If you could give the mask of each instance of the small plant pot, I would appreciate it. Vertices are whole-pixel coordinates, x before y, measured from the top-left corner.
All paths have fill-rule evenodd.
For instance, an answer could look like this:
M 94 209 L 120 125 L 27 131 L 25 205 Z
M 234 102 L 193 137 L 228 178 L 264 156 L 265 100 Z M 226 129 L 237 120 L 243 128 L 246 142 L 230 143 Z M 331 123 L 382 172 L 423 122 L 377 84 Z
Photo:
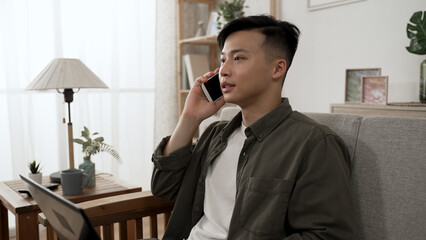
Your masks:
M 40 184 L 42 184 L 42 173 L 40 172 L 38 173 L 34 173 L 36 174 L 30 173 L 28 173 L 28 177 L 34 181 Z

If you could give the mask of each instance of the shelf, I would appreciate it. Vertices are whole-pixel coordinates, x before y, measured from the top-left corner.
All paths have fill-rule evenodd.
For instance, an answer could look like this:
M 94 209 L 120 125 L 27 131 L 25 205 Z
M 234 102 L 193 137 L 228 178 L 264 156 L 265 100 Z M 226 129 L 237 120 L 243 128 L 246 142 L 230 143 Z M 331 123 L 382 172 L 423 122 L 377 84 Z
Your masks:
M 216 40 L 217 36 L 215 35 L 211 35 L 213 36 L 208 36 L 196 37 L 184 39 L 179 41 L 179 44 L 191 44 L 208 45 L 215 45 L 217 44 Z
M 418 103 L 414 104 L 402 103 L 391 103 L 387 105 L 372 104 L 358 103 L 348 103 L 344 104 L 330 104 L 330 110 L 332 113 L 353 114 L 365 116 L 386 116 L 409 117 L 417 117 L 426 118 L 426 104 L 422 104 Z
M 209 4 L 213 2 L 214 4 L 215 0 L 184 0 L 182 1 L 189 2 L 198 3 L 202 3 Z

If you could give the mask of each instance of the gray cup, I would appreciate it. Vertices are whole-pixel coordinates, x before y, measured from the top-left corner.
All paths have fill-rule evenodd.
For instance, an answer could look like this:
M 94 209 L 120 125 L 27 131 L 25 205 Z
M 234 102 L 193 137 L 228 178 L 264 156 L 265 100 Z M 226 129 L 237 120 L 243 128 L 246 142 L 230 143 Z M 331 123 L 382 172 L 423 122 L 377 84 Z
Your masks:
M 84 171 L 80 169 L 67 169 L 69 170 L 64 170 L 60 172 L 61 178 L 62 190 L 64 195 L 77 195 L 82 193 L 83 178 L 85 177 Z

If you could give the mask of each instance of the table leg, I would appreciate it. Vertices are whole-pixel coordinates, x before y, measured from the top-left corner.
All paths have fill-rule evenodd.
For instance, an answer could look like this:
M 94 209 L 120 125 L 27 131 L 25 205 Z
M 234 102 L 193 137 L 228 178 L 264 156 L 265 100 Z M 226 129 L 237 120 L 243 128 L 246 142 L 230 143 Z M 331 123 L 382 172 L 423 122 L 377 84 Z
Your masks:
M 39 234 L 37 212 L 26 212 L 28 213 L 17 214 L 16 217 L 16 239 L 39 239 Z
M 8 209 L 7 209 L 2 205 L 4 204 L 0 204 L 0 239 L 9 239 L 9 234 L 8 217 Z

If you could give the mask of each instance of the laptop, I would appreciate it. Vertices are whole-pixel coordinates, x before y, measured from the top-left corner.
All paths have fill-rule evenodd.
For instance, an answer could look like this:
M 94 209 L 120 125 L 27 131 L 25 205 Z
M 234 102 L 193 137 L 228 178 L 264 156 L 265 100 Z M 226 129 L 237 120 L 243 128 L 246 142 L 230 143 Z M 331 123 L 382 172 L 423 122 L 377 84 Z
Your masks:
M 72 202 L 52 192 L 52 191 L 28 178 L 20 175 L 32 197 L 37 203 L 39 207 L 46 217 L 58 236 L 59 239 L 64 240 L 73 240 L 100 239 L 100 238 L 82 208 L 81 208 Z

